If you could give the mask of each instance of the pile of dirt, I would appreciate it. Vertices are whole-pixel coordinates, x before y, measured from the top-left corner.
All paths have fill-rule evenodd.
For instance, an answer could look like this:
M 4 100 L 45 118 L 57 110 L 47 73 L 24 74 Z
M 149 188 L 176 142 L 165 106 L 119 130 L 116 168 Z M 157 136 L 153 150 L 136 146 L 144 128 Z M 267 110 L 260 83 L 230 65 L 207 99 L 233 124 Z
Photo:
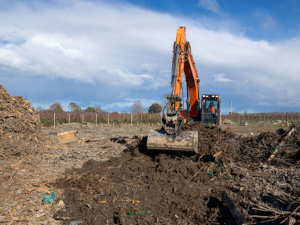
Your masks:
M 38 153 L 42 148 L 48 144 L 49 146 L 54 144 L 50 140 L 49 136 L 44 132 L 42 130 L 34 109 L 28 100 L 24 99 L 20 96 L 12 97 L 1 84 L 0 86 L 0 153 L 2 157 L 17 156 L 22 156 L 31 153 Z
M 223 131 L 216 127 L 212 127 L 199 123 L 183 125 L 181 130 L 197 130 L 199 134 L 199 143 L 200 155 L 186 156 L 179 153 L 169 154 L 161 154 L 147 151 L 146 146 L 147 138 L 130 140 L 119 138 L 117 142 L 127 145 L 127 149 L 118 157 L 112 158 L 105 162 L 87 161 L 82 168 L 69 170 L 64 177 L 51 184 L 64 190 L 63 196 L 55 201 L 63 200 L 67 207 L 55 213 L 54 219 L 64 220 L 67 225 L 72 221 L 82 222 L 84 224 L 235 224 L 234 219 L 231 215 L 221 196 L 223 191 L 226 191 L 246 220 L 251 223 L 277 224 L 296 208 L 298 204 L 292 204 L 296 199 L 300 185 L 299 177 L 300 171 L 287 167 L 269 167 L 266 163 L 264 150 L 274 152 L 274 145 L 282 140 L 282 135 L 271 133 L 262 133 L 261 135 L 248 138 L 237 137 L 228 130 Z M 293 139 L 286 148 L 298 146 L 298 127 L 289 140 Z M 276 217 L 269 222 L 265 223 L 267 219 L 273 218 L 273 212 L 283 211 L 282 216 Z M 298 168 L 299 159 L 293 166 Z
M 194 122 L 196 123 L 188 124 L 184 124 L 179 128 L 183 131 L 198 131 L 198 152 L 202 155 L 213 155 L 216 153 L 220 152 L 222 146 L 223 148 L 224 146 L 220 144 L 225 140 L 233 139 L 236 136 L 229 130 L 231 129 L 225 129 L 227 130 L 223 131 L 219 127 L 206 125 L 200 122 Z
M 121 154 L 121 157 L 112 158 L 108 161 L 104 162 L 89 161 L 80 169 L 68 171 L 66 177 L 57 180 L 54 185 L 65 190 L 63 201 L 65 202 L 67 208 L 57 212 L 53 218 L 64 220 L 80 220 L 85 224 L 176 224 L 211 224 L 217 221 L 226 224 L 233 224 L 234 219 L 230 216 L 220 217 L 220 214 L 230 214 L 227 208 L 222 205 L 220 197 L 224 187 L 216 187 L 212 188 L 211 176 L 206 172 L 210 165 L 202 162 L 198 163 L 189 157 L 183 157 L 179 155 L 171 154 L 158 154 L 147 152 L 146 147 L 146 138 L 138 142 L 137 147 Z M 218 179 L 222 179 L 226 183 L 226 171 L 219 170 Z M 218 211 L 217 206 L 220 206 L 222 211 Z M 69 225 L 69 221 L 65 222 Z

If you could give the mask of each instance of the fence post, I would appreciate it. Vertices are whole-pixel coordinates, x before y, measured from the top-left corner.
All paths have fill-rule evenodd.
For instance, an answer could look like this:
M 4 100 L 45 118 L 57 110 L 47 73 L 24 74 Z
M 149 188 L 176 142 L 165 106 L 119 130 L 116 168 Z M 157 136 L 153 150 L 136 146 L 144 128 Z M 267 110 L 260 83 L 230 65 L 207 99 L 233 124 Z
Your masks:
M 40 117 L 40 113 L 38 113 L 38 120 L 40 124 L 41 122 Z
M 108 126 L 109 124 L 109 112 L 108 114 Z
M 160 113 L 160 121 L 162 125 L 162 115 Z
M 141 115 L 141 125 L 142 123 L 142 113 Z
M 131 126 L 132 124 L 132 112 L 131 114 Z
M 54 128 L 55 126 L 55 112 L 54 114 Z
M 96 126 L 97 124 L 97 113 L 96 115 Z
M 69 125 L 70 123 L 70 112 L 69 114 Z
M 82 123 L 84 123 L 84 114 L 82 112 Z

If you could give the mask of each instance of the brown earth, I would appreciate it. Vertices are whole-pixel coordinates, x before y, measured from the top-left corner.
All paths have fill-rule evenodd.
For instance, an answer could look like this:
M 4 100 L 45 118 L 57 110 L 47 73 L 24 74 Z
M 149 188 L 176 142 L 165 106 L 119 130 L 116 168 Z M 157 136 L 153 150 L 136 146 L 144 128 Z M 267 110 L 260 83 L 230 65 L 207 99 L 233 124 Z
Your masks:
M 264 123 L 252 124 L 246 127 L 232 125 L 219 128 L 206 126 L 200 123 L 183 125 L 182 130 L 197 130 L 199 134 L 199 155 L 187 156 L 179 153 L 167 154 L 149 153 L 146 148 L 147 135 L 152 128 L 159 129 L 160 126 L 118 126 L 65 124 L 48 128 L 42 128 L 34 114 L 34 110 L 28 101 L 19 97 L 11 97 L 1 85 L 0 96 L 0 224 L 74 224 L 142 224 L 234 224 L 234 220 L 222 198 L 222 192 L 226 191 L 245 219 L 250 224 L 279 224 L 300 205 L 300 176 L 299 172 L 300 162 L 300 136 L 299 125 L 294 126 L 296 130 L 280 148 L 272 163 L 265 163 L 267 159 L 284 137 L 285 130 L 276 130 L 274 126 Z M 56 133 L 78 130 L 78 141 L 67 144 L 58 144 Z M 57 194 L 53 205 L 44 205 L 42 201 L 43 195 L 53 193 Z M 300 219 L 300 212 L 294 211 L 293 217 Z

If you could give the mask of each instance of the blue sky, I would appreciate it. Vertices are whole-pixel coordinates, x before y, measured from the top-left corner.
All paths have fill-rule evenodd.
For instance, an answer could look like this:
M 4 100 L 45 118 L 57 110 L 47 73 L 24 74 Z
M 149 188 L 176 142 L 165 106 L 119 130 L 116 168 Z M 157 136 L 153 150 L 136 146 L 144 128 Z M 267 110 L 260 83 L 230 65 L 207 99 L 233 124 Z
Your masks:
M 239 112 L 272 112 L 299 111 L 300 104 L 297 100 L 300 93 L 300 0 L 275 0 L 269 1 L 247 0 L 192 0 L 188 1 L 154 0 L 103 1 L 63 0 L 50 1 L 24 0 L 14 1 L 0 0 L 0 83 L 14 96 L 22 96 L 28 99 L 34 107 L 41 106 L 46 109 L 53 103 L 58 101 L 62 103 L 65 110 L 70 102 L 77 102 L 82 108 L 99 104 L 107 111 L 129 111 L 134 101 L 140 99 L 147 109 L 153 102 L 161 102 L 164 94 L 171 92 L 170 75 L 173 43 L 175 39 L 176 31 L 179 26 L 187 26 L 187 39 L 191 44 L 193 54 L 201 82 L 200 90 L 201 94 L 218 93 L 222 99 L 222 111 L 226 113 L 230 111 L 230 101 L 233 101 L 233 110 Z

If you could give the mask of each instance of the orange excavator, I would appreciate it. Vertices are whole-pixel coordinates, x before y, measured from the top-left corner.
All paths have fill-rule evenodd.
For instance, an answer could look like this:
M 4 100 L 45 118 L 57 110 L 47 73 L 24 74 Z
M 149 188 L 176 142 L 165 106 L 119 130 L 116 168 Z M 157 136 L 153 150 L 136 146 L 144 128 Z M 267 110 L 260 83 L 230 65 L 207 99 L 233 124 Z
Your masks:
M 219 95 L 215 94 L 203 94 L 200 102 L 199 86 L 200 82 L 194 60 L 192 55 L 190 43 L 186 39 L 186 27 L 179 27 L 177 31 L 176 38 L 173 48 L 173 54 L 172 67 L 171 82 L 172 90 L 171 94 L 167 96 L 168 102 L 163 117 L 163 126 L 161 130 L 152 130 L 148 136 L 147 145 L 148 150 L 163 151 L 177 151 L 198 153 L 198 135 L 197 131 L 180 131 L 180 126 L 185 123 L 192 123 L 196 121 L 201 121 L 206 124 L 213 124 L 219 126 L 221 123 L 221 116 L 220 107 L 221 99 Z M 185 74 L 187 88 L 186 101 L 186 109 L 183 108 L 183 100 L 181 96 L 183 91 L 183 74 Z

